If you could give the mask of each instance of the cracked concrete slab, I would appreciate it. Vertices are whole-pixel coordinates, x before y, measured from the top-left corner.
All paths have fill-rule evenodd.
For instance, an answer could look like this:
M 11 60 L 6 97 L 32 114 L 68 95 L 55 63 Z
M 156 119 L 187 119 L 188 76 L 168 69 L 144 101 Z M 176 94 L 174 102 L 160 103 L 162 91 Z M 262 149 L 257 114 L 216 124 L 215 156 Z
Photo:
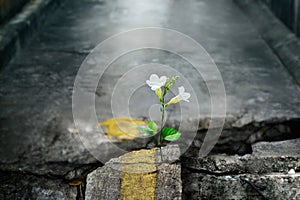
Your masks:
M 299 39 L 281 20 L 274 16 L 269 7 L 260 1 L 245 1 L 235 0 L 236 4 L 240 6 L 242 10 L 246 13 L 251 21 L 257 29 L 267 43 L 277 55 L 290 73 L 291 75 L 298 84 L 299 86 L 300 75 L 299 66 L 300 44 Z M 298 9 L 296 5 L 295 4 L 295 8 Z
M 43 177 L 38 177 L 30 175 L 14 174 L 9 174 L 1 172 L 0 175 L 0 198 L 3 199 L 76 199 L 77 195 L 77 187 L 72 187 L 65 183 L 61 180 L 55 180 Z
M 43 25 L 55 11 L 63 1 L 51 0 L 41 0 L 27 1 L 21 0 L 23 1 L 10 1 L 10 3 L 1 3 L 1 17 L 0 42 L 0 68 L 1 68 L 8 64 L 15 54 L 16 54 L 31 41 L 32 38 L 39 29 L 43 27 Z M 9 14 L 8 18 L 3 21 L 2 16 L 6 11 L 5 7 L 10 4 L 9 9 L 13 11 L 8 13 Z M 16 9 L 16 5 L 19 5 L 19 9 Z
M 300 156 L 299 151 L 300 139 L 275 142 L 260 142 L 253 145 L 253 153 L 242 156 L 230 156 L 223 154 L 210 155 L 204 158 L 186 158 L 182 160 L 183 176 L 183 180 L 185 199 L 211 198 L 216 199 L 241 199 L 245 198 L 250 199 L 298 199 L 300 196 L 299 190 L 300 186 L 299 172 L 300 166 Z M 288 173 L 292 168 L 296 173 Z
M 252 200 L 263 199 L 292 199 L 294 200 L 299 199 L 300 195 L 299 191 L 300 183 L 300 178 L 299 173 L 295 175 L 288 175 L 280 173 L 276 174 L 256 175 L 249 174 L 220 176 L 210 175 L 198 173 L 188 173 L 187 177 L 189 178 L 190 184 L 183 193 L 187 195 L 182 199 L 248 199 Z
M 86 55 L 100 42 L 114 34 L 137 27 L 156 26 L 174 29 L 182 32 L 192 37 L 204 47 L 216 63 L 223 78 L 227 97 L 227 108 L 226 125 L 228 129 L 235 127 L 240 128 L 250 124 L 258 124 L 263 127 L 265 123 L 281 123 L 287 121 L 299 119 L 300 113 L 299 107 L 300 99 L 300 94 L 297 86 L 281 63 L 265 43 L 247 18 L 237 6 L 230 1 L 225 0 L 217 1 L 143 1 L 103 1 L 86 0 L 82 1 L 68 1 L 47 24 L 30 44 L 1 71 L 0 78 L 0 133 L 0 169 L 4 170 L 29 172 L 41 174 L 52 174 L 62 175 L 67 173 L 80 165 L 98 162 L 86 149 L 82 144 L 75 129 L 72 114 L 72 90 L 77 71 Z M 211 109 L 210 100 L 205 82 L 194 72 L 189 63 L 167 52 L 161 52 L 146 50 L 132 53 L 117 60 L 111 66 L 104 75 L 101 84 L 97 86 L 95 105 L 99 121 L 112 117 L 110 106 L 110 92 L 116 82 L 124 72 L 138 65 L 149 62 L 160 63 L 167 65 L 180 72 L 189 80 L 195 91 L 201 107 L 201 125 L 198 129 L 205 129 Z M 139 90 L 130 105 L 133 117 L 141 118 L 148 117 L 148 107 L 156 100 L 146 88 Z M 90 137 L 96 147 L 100 143 L 102 144 L 94 150 L 105 157 L 112 151 L 107 143 L 99 141 L 96 134 Z M 168 124 L 176 126 L 180 115 L 179 109 L 174 108 Z M 130 149 L 135 149 L 145 146 L 140 142 L 134 142 L 122 145 Z M 188 111 L 193 111 L 195 104 L 181 104 Z M 186 126 L 182 129 L 183 134 L 190 127 Z M 149 73 L 155 73 L 155 69 L 149 69 Z M 190 10 L 182 14 L 181 10 Z M 212 77 L 211 82 L 215 83 Z M 81 88 L 88 91 L 88 88 Z
M 192 170 L 197 170 L 209 173 L 224 174 L 230 174 L 235 173 L 239 174 L 244 173 L 250 173 L 257 174 L 277 172 L 286 173 L 291 169 L 298 170 L 300 169 L 300 155 L 299 151 L 300 139 L 293 139 L 295 140 L 290 140 L 275 142 L 259 142 L 253 145 L 252 146 L 253 153 L 241 156 L 235 155 L 217 154 L 211 155 L 203 158 L 195 157 L 183 157 L 182 162 L 183 165 Z

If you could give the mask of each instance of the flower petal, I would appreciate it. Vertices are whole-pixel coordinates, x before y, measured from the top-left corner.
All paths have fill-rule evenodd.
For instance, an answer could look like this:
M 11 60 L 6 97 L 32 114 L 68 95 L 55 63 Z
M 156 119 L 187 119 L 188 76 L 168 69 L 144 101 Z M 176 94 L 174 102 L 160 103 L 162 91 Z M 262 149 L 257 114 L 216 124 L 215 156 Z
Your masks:
M 164 85 L 167 79 L 167 77 L 166 76 L 162 76 L 161 78 L 160 76 L 160 82 Z
M 186 89 L 182 86 L 178 88 L 179 94 L 183 94 L 185 90 Z
M 160 80 L 158 76 L 159 75 L 153 74 L 152 73 L 149 80 L 152 82 L 159 82 Z
M 152 84 L 151 83 L 149 80 L 146 80 L 146 84 L 151 87 Z
M 188 100 L 190 97 L 191 96 L 190 93 L 183 93 L 182 95 L 181 93 L 182 100 L 189 102 L 189 100 Z
M 146 81 L 147 85 L 151 87 L 152 90 L 156 90 L 163 86 L 165 83 L 167 79 L 167 77 L 163 76 L 159 78 L 158 75 L 154 74 L 151 74 L 150 78 L 148 78 L 150 79 Z
M 155 91 L 161 87 L 158 85 L 152 85 L 151 88 L 151 90 Z

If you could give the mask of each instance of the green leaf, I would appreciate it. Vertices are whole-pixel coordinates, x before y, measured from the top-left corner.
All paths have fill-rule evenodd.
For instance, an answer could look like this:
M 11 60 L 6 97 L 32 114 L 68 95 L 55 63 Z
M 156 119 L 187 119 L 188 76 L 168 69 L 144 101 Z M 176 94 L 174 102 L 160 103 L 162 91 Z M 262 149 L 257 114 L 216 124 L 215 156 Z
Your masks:
M 162 135 L 164 140 L 171 141 L 173 141 L 178 140 L 181 135 L 181 134 L 178 130 L 171 128 L 163 128 L 162 131 Z
M 137 126 L 135 126 L 135 128 L 142 132 L 147 133 L 145 134 L 153 135 L 154 134 L 153 130 L 147 127 Z
M 153 130 L 154 133 L 156 133 L 158 128 L 157 124 L 153 121 L 151 120 L 149 121 L 148 122 L 148 128 L 152 130 Z

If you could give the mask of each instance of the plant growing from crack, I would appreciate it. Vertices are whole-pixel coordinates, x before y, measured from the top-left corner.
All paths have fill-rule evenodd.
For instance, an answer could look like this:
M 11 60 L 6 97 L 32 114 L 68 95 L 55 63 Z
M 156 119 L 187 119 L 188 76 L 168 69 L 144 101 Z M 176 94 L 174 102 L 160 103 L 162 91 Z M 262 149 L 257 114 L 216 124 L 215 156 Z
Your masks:
M 166 108 L 170 105 L 175 104 L 183 100 L 189 102 L 190 93 L 185 92 L 185 88 L 182 86 L 178 88 L 179 94 L 166 103 L 165 98 L 166 95 L 170 89 L 176 82 L 179 77 L 177 76 L 170 78 L 163 76 L 159 77 L 155 74 L 152 74 L 147 82 L 146 80 L 147 85 L 151 88 L 151 90 L 155 92 L 159 99 L 161 106 L 160 110 L 161 112 L 161 117 L 160 130 L 158 134 L 158 125 L 153 121 L 149 119 L 147 127 L 139 126 L 135 126 L 138 130 L 152 136 L 155 143 L 158 148 L 159 146 L 160 152 L 161 160 L 163 160 L 162 153 L 162 145 L 164 140 L 169 141 L 175 141 L 179 139 L 181 135 L 179 131 L 173 128 L 167 127 L 163 127 L 164 122 L 165 118 L 165 112 Z

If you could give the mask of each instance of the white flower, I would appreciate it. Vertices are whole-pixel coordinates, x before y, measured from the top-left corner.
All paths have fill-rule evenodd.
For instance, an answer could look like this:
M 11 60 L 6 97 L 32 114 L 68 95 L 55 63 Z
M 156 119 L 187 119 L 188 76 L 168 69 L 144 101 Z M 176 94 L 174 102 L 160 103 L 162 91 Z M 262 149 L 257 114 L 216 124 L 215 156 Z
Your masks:
M 182 86 L 178 88 L 179 94 L 176 96 L 181 100 L 179 101 L 183 100 L 189 102 L 189 100 L 188 100 L 190 97 L 191 96 L 190 93 L 185 92 L 185 88 Z
M 185 92 L 185 88 L 182 86 L 178 88 L 179 94 L 170 100 L 166 105 L 166 106 L 170 106 L 169 105 L 177 103 L 183 100 L 189 102 L 189 100 L 188 100 L 190 97 L 191 96 L 190 93 Z
M 151 90 L 155 91 L 163 86 L 164 86 L 165 82 L 166 82 L 167 78 L 166 76 L 161 76 L 159 79 L 158 75 L 154 74 L 152 74 L 149 79 L 149 80 L 146 81 L 146 82 L 151 88 Z

